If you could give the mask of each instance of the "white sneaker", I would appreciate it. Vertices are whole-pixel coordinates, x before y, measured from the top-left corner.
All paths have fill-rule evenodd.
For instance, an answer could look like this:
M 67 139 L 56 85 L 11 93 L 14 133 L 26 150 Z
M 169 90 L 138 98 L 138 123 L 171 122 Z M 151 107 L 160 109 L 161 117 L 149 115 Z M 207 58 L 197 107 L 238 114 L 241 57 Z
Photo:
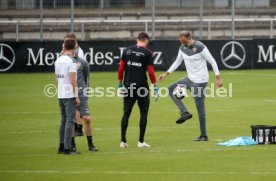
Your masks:
M 120 145 L 121 148 L 125 148 L 128 147 L 128 144 L 124 142 L 121 142 Z
M 148 143 L 142 142 L 144 143 L 138 142 L 138 148 L 142 148 L 149 147 L 151 146 L 147 144 Z

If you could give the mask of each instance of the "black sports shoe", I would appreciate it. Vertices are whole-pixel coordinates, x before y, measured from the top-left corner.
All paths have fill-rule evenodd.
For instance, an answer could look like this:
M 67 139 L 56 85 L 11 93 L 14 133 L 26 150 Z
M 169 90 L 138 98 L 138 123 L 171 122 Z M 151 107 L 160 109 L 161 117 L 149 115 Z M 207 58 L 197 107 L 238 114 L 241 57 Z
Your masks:
M 84 135 L 82 129 L 76 129 L 75 131 L 75 135 L 76 137 L 83 136 Z
M 188 113 L 190 112 L 186 112 L 182 114 L 181 117 L 176 120 L 176 124 L 181 124 L 185 122 L 187 120 L 192 118 L 192 114 Z
M 64 150 L 64 144 L 60 144 L 59 148 L 58 149 L 58 154 L 63 154 Z
M 58 150 L 58 154 L 63 154 L 64 150 L 64 148 L 59 147 Z
M 77 155 L 82 153 L 78 152 L 77 152 L 71 149 L 65 149 L 63 153 L 65 155 Z
M 71 146 L 71 150 L 76 152 L 77 148 L 76 147 L 75 141 L 72 137 Z
M 83 136 L 84 135 L 82 129 L 82 125 L 78 125 L 77 123 L 74 124 L 75 136 Z
M 97 147 L 92 144 L 93 145 L 89 146 L 89 151 L 98 151 Z
M 73 147 L 72 145 L 71 150 L 72 151 L 76 152 L 77 151 L 76 147 Z
M 208 141 L 208 137 L 206 136 L 200 136 L 193 141 Z

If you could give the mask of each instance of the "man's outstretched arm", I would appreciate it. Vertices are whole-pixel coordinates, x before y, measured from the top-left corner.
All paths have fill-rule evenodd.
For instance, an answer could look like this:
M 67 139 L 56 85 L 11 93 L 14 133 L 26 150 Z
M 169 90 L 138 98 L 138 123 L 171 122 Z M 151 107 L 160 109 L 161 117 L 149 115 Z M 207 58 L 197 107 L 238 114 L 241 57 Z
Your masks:
M 182 56 L 180 51 L 182 50 L 179 50 L 178 55 L 175 61 L 167 71 L 167 72 L 164 73 L 159 76 L 159 81 L 163 81 L 166 77 L 176 70 L 181 64 L 183 60 Z

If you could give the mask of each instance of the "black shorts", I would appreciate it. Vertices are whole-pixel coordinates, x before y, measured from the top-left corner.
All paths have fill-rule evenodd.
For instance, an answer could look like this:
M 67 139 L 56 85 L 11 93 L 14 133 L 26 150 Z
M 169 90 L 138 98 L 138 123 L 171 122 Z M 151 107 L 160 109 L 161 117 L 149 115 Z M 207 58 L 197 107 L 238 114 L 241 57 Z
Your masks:
M 77 106 L 77 110 L 79 111 L 81 119 L 83 116 L 90 116 L 90 114 L 88 106 L 88 98 L 84 97 L 80 97 L 80 104 L 81 105 Z
M 144 112 L 148 112 L 149 108 L 150 101 L 149 94 L 149 88 L 147 87 L 143 87 L 142 89 L 136 88 L 138 89 L 133 90 L 133 94 L 128 93 L 126 97 L 124 97 L 124 112 L 131 112 L 134 105 L 137 99 L 140 111 Z

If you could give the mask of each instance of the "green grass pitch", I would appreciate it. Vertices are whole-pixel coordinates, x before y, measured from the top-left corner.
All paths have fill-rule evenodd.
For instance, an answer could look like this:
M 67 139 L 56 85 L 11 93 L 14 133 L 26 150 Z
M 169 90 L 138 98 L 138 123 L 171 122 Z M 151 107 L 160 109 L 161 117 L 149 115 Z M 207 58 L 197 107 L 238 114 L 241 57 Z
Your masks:
M 251 136 L 250 124 L 265 124 L 276 125 L 276 77 L 275 70 L 247 70 L 245 71 L 222 71 L 222 76 L 225 86 L 228 87 L 228 83 L 233 83 L 233 98 L 206 98 L 207 120 L 207 125 L 210 142 L 196 143 L 191 141 L 199 135 L 199 125 L 195 105 L 191 97 L 185 99 L 185 103 L 189 110 L 194 114 L 193 118 L 182 125 L 176 125 L 175 121 L 179 115 L 176 107 L 168 97 L 162 98 L 157 102 L 151 101 L 146 137 L 145 141 L 153 146 L 145 149 L 137 149 L 139 117 L 139 112 L 136 104 L 131 116 L 127 135 L 129 147 L 125 149 L 119 148 L 120 138 L 120 121 L 122 114 L 122 101 L 117 98 L 93 97 L 88 100 L 92 114 L 94 130 L 94 141 L 100 151 L 96 153 L 87 151 L 86 137 L 76 137 L 77 146 L 82 155 L 65 156 L 57 154 L 59 121 L 60 117 L 57 99 L 44 96 L 43 89 L 45 85 L 51 83 L 55 84 L 54 73 L 36 74 L 0 74 L 0 180 L 98 180 L 119 181 L 140 180 L 168 180 L 211 181 L 276 180 L 276 145 L 262 145 L 246 147 L 222 147 L 216 146 L 217 140 L 226 140 L 241 136 Z M 96 73 L 92 72 L 90 82 L 91 87 L 104 86 L 102 87 L 117 86 L 117 73 Z M 174 73 L 158 86 L 166 86 L 186 75 L 183 71 Z M 214 73 L 210 72 L 210 83 L 214 81 Z M 155 74 L 160 75 L 161 71 Z

